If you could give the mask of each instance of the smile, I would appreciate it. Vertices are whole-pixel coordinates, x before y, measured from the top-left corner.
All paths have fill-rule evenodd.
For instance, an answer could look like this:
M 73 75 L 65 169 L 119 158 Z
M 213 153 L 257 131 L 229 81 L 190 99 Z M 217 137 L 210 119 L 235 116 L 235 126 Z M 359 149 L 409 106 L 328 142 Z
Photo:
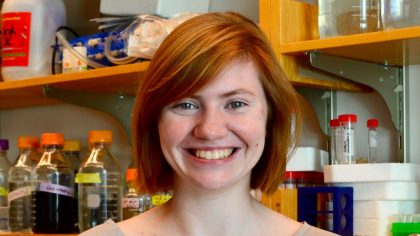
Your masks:
M 225 159 L 231 155 L 233 153 L 234 149 L 232 148 L 225 148 L 227 149 L 209 150 L 195 150 L 194 152 L 195 156 L 201 159 L 212 160 L 220 160 Z

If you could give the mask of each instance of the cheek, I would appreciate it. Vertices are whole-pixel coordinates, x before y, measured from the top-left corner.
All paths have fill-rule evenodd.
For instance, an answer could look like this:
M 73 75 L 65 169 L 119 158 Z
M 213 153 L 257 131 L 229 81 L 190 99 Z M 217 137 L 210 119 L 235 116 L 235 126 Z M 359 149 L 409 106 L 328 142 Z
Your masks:
M 163 117 L 159 120 L 158 125 L 159 135 L 162 148 L 162 149 L 166 149 L 166 150 L 176 145 L 184 139 L 187 132 L 188 132 L 187 129 L 186 122 L 175 120 L 177 119 L 171 119 L 167 117 Z

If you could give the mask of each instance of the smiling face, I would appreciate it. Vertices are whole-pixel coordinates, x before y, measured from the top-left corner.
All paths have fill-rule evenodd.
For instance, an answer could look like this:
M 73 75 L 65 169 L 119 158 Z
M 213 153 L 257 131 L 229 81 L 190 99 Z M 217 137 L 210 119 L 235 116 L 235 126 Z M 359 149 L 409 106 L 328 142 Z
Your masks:
M 208 85 L 194 94 L 170 104 L 163 109 L 158 125 L 162 151 L 167 161 L 174 171 L 177 179 L 184 183 L 192 184 L 198 187 L 208 189 L 219 189 L 228 187 L 240 181 L 249 183 L 252 169 L 258 161 L 263 151 L 265 141 L 267 117 L 267 101 L 260 81 L 258 77 L 258 71 L 254 63 L 249 60 L 236 60 L 231 63 Z

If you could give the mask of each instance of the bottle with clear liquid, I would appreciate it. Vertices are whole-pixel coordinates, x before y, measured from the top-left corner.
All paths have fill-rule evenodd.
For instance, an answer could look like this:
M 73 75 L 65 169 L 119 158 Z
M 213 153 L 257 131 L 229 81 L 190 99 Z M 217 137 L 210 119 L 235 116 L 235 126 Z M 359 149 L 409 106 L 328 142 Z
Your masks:
M 338 149 L 336 155 L 338 155 L 337 164 L 352 164 L 356 163 L 355 154 L 356 147 L 355 146 L 357 115 L 353 114 L 345 114 L 339 115 L 340 127 L 339 142 L 338 140 L 337 145 L 341 145 L 342 149 L 339 151 L 342 153 L 338 153 Z
M 77 140 L 65 140 L 63 150 L 63 155 L 66 156 L 71 163 L 72 165 L 72 169 L 74 170 L 74 174 L 77 175 L 79 167 L 80 167 L 80 142 Z M 78 186 L 79 185 L 75 184 L 75 204 L 76 204 L 75 208 L 74 221 L 75 223 L 74 228 L 74 232 L 77 233 L 79 232 L 78 221 Z
M 31 192 L 32 188 L 31 178 L 34 165 L 33 160 L 37 154 L 37 149 L 39 146 L 39 140 L 37 137 L 25 136 L 19 136 L 17 145 L 19 150 L 18 158 L 10 169 L 8 174 L 9 184 L 9 194 L 8 198 L 9 204 L 9 227 L 12 232 L 31 232 Z
M 124 220 L 131 218 L 144 212 L 152 208 L 152 200 L 151 196 L 143 191 L 142 190 L 138 183 L 138 176 L 136 167 L 132 167 L 127 169 L 126 174 L 126 178 L 127 192 L 122 199 L 123 219 Z
M 369 147 L 368 158 L 368 163 L 375 163 L 378 157 L 378 149 L 377 134 L 377 130 L 379 123 L 377 119 L 370 119 L 367 121 L 368 135 L 368 143 Z
M 8 226 L 9 222 L 9 216 L 8 212 L 9 210 L 8 203 L 8 172 L 10 168 L 11 164 L 9 160 L 8 159 L 9 141 L 6 139 L 0 139 L 0 232 L 4 232 L 9 230 Z
M 77 175 L 76 181 L 78 184 L 78 192 L 79 230 L 82 232 L 102 223 L 109 219 L 117 222 L 121 221 L 122 213 L 121 205 L 122 195 L 122 178 L 120 165 L 118 161 L 110 151 L 110 146 L 112 142 L 112 132 L 108 130 L 91 130 L 88 135 L 88 139 L 90 151 L 87 157 L 83 161 Z
M 59 234 L 72 233 L 74 225 L 74 210 L 75 206 L 74 197 L 74 172 L 68 159 L 63 155 L 62 151 L 64 143 L 64 135 L 60 133 L 43 133 L 41 136 L 41 145 L 44 151 L 41 159 L 34 169 L 32 179 L 33 183 L 32 202 L 33 217 L 32 220 L 32 230 L 34 233 L 55 234 Z

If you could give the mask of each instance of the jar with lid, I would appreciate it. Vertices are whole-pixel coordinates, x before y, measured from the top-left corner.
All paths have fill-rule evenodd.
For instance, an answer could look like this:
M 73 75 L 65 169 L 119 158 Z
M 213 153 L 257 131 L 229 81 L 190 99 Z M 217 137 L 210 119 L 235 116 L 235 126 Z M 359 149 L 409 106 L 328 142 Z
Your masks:
M 32 229 L 33 233 L 56 234 L 72 233 L 74 224 L 74 173 L 69 160 L 63 155 L 62 151 L 64 143 L 64 135 L 61 133 L 43 133 L 41 136 L 41 145 L 44 151 L 40 161 L 34 169 L 33 174 L 33 179 L 32 206 L 33 212 Z
M 102 223 L 109 219 L 117 222 L 121 221 L 122 209 L 121 210 L 122 188 L 123 184 L 122 181 L 121 170 L 119 162 L 110 150 L 112 139 L 112 132 L 109 130 L 91 130 L 88 135 L 88 139 L 90 150 L 87 157 L 83 160 L 76 178 L 78 185 L 78 198 L 79 230 L 82 232 Z

